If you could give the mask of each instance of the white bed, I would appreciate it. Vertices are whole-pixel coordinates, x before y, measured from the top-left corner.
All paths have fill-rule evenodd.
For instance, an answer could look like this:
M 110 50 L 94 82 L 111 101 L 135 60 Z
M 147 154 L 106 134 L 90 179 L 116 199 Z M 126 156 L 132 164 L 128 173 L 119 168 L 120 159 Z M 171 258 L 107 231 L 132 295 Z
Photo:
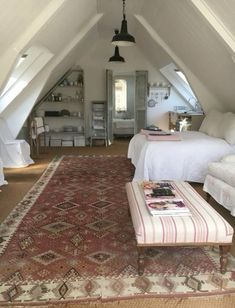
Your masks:
M 224 156 L 231 153 L 235 153 L 235 145 L 230 144 L 222 138 L 216 138 L 202 132 L 192 131 L 187 131 L 185 132 L 180 132 L 181 141 L 148 141 L 145 135 L 141 134 L 137 134 L 130 140 L 128 151 L 128 158 L 130 158 L 136 169 L 135 170 L 134 180 L 179 180 L 203 183 L 207 172 L 207 167 L 209 162 L 218 161 Z

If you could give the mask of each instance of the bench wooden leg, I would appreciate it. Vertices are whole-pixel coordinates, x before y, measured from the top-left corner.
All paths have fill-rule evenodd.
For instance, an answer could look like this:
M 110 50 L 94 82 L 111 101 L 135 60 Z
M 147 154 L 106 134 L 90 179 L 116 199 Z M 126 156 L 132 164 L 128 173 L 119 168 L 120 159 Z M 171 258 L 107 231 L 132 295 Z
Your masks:
M 220 245 L 219 247 L 220 253 L 220 271 L 223 275 L 225 273 L 227 269 L 228 259 L 228 252 L 230 251 L 230 247 L 229 245 L 225 246 L 224 245 Z
M 141 277 L 143 275 L 144 271 L 144 265 L 145 261 L 144 263 L 145 253 L 145 248 L 143 247 L 137 247 L 138 251 L 138 273 Z

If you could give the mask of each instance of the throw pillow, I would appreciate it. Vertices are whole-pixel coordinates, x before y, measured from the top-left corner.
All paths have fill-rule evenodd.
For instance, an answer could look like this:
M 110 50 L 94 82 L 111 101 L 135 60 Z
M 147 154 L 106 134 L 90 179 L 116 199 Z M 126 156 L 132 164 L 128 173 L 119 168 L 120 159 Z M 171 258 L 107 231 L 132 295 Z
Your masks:
M 220 138 L 224 138 L 224 135 L 222 131 L 221 130 L 221 124 L 223 120 L 223 116 L 224 114 L 219 111 L 215 110 L 213 110 L 209 112 L 204 119 L 199 129 L 199 131 L 207 134 L 210 136 Z
M 232 154 L 224 156 L 221 160 L 221 162 L 230 163 L 235 163 L 235 154 Z
M 225 114 L 225 120 L 223 124 L 224 128 L 223 126 L 224 134 L 224 138 L 229 144 L 234 145 L 235 143 L 235 114 L 231 112 L 229 112 Z

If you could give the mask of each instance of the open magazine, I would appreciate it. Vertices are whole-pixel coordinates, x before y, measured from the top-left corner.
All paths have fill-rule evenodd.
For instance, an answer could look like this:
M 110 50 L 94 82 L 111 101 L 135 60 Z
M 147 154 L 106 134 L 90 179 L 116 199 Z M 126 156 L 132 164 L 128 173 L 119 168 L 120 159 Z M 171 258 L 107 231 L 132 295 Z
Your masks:
M 141 184 L 143 191 L 146 205 L 151 215 L 159 215 L 164 216 L 168 215 L 177 216 L 187 216 L 191 215 L 191 214 L 182 197 L 179 195 L 170 182 L 144 182 Z

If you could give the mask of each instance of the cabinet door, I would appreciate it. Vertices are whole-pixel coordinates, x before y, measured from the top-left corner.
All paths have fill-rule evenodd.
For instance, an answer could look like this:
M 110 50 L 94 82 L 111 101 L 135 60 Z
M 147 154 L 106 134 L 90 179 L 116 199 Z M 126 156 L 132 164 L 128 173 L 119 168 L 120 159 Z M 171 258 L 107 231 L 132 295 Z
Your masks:
M 113 123 L 112 125 L 113 117 L 113 97 L 114 93 L 113 88 L 113 74 L 111 70 L 106 70 L 106 85 L 107 109 L 107 130 L 108 144 L 111 144 L 113 141 Z
M 136 71 L 136 81 L 135 102 L 135 133 L 137 133 L 146 126 L 146 113 L 147 93 L 148 75 L 148 71 Z

